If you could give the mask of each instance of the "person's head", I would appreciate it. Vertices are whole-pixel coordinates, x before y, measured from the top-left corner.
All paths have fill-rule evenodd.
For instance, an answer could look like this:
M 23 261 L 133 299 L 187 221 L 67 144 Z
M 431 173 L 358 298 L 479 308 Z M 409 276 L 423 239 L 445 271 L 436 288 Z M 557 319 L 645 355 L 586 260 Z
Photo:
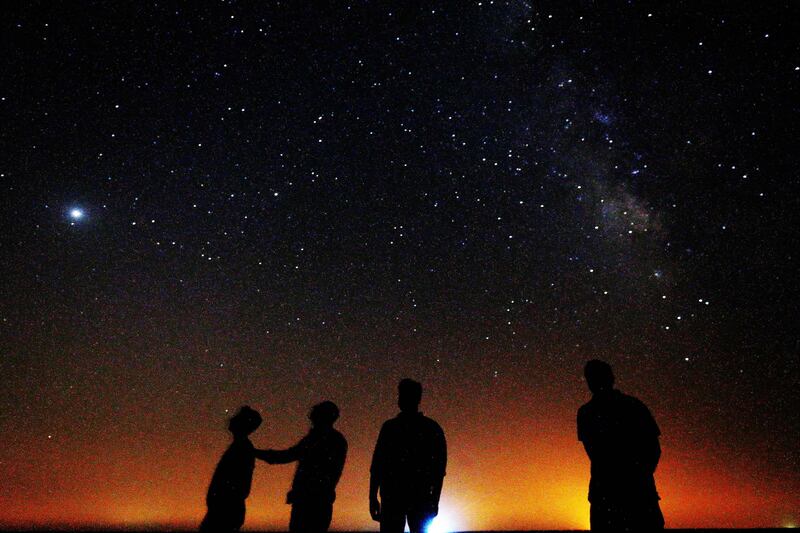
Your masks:
M 324 401 L 313 406 L 308 416 L 311 421 L 313 426 L 319 428 L 332 427 L 334 423 L 339 417 L 339 410 L 336 404 L 331 401 Z
M 398 406 L 402 412 L 416 412 L 422 397 L 422 385 L 418 382 L 408 378 L 406 378 L 401 380 L 398 386 Z
M 248 406 L 242 406 L 239 410 L 229 421 L 228 430 L 236 437 L 246 437 L 258 428 L 262 422 L 262 418 L 258 412 Z
M 593 394 L 596 394 L 611 390 L 613 389 L 614 381 L 614 377 L 611 366 L 607 363 L 600 360 L 595 359 L 587 362 L 584 369 L 584 374 L 588 387 Z

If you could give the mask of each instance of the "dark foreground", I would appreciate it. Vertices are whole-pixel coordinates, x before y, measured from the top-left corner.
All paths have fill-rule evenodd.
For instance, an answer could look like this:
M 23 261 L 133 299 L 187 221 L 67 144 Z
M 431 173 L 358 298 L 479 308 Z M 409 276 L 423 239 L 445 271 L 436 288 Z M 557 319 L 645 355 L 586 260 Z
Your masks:
M 184 529 L 169 529 L 163 528 L 141 529 L 99 529 L 88 527 L 83 528 L 65 529 L 26 529 L 0 528 L 0 532 L 8 531 L 18 533 L 26 532 L 35 533 L 74 533 L 77 531 L 89 533 L 188 533 L 196 530 Z M 783 531 L 787 528 L 763 528 L 741 529 L 668 529 L 668 531 L 682 532 L 711 533 L 734 533 L 738 531 L 750 533 L 757 533 L 763 531 Z M 530 529 L 532 530 L 510 531 L 472 531 L 452 532 L 455 533 L 558 533 L 570 531 L 586 531 L 579 529 L 561 529 L 557 530 L 549 529 Z M 244 529 L 242 533 L 279 533 L 280 530 L 262 531 L 248 530 Z M 334 531 L 331 533 L 361 533 L 374 530 L 362 530 L 360 531 Z

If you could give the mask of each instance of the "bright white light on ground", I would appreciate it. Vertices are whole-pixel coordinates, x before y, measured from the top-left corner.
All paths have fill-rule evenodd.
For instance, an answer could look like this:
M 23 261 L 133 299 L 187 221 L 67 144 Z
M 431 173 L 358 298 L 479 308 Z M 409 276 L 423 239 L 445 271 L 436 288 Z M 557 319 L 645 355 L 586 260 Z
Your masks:
M 431 521 L 426 528 L 426 533 L 453 533 L 461 530 L 460 526 L 450 513 L 446 512 L 440 512 L 440 514 Z

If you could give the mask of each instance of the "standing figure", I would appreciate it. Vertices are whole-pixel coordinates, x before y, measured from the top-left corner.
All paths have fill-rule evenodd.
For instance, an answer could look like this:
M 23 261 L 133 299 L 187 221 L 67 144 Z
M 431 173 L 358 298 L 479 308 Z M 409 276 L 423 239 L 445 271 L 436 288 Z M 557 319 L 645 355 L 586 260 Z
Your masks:
M 446 467 L 447 455 L 444 432 L 435 421 L 424 416 L 418 409 L 422 394 L 422 384 L 410 379 L 403 379 L 399 384 L 398 405 L 401 411 L 396 417 L 385 422 L 381 428 L 372 459 L 369 494 L 370 512 L 373 519 L 380 522 L 380 533 L 402 533 L 407 519 L 410 533 L 422 533 L 427 525 L 438 513 L 438 506 Z
M 282 464 L 298 461 L 291 490 L 287 494 L 287 503 L 292 505 L 289 529 L 291 533 L 326 533 L 332 518 L 332 510 L 335 497 L 335 490 L 344 466 L 347 450 L 347 442 L 340 432 L 332 427 L 339 416 L 339 409 L 333 402 L 325 401 L 312 407 L 309 416 L 312 426 L 308 434 L 294 446 L 286 450 L 268 450 L 256 452 L 256 457 L 272 464 Z
M 228 428 L 233 437 L 233 442 L 224 453 L 216 468 L 209 486 L 206 500 L 207 512 L 199 528 L 201 533 L 222 533 L 237 532 L 244 523 L 245 515 L 245 501 L 250 492 L 253 472 L 255 464 L 255 449 L 248 436 L 260 426 L 262 419 L 259 413 L 247 406 L 243 406 L 230 420 Z
M 654 475 L 661 453 L 659 441 L 660 430 L 647 407 L 639 400 L 614 389 L 614 376 L 610 365 L 600 360 L 592 360 L 586 364 L 584 372 L 588 386 L 593 395 L 591 400 L 578 410 L 577 419 L 578 438 L 583 444 L 591 463 L 591 478 L 589 487 L 590 515 L 591 530 L 603 532 L 640 531 L 663 530 L 664 519 L 659 506 L 659 496 L 656 490 Z

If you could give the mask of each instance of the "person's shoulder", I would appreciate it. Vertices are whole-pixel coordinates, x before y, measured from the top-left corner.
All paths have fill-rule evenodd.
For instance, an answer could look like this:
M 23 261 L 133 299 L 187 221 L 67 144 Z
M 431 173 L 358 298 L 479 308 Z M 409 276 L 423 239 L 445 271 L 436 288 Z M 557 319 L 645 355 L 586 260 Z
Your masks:
M 347 441 L 343 434 L 339 431 L 335 429 L 333 429 L 331 434 L 333 439 L 338 442 L 342 444 L 347 444 Z
M 381 427 L 381 432 L 389 432 L 394 430 L 399 427 L 400 422 L 398 417 L 394 417 L 384 421 Z
M 588 416 L 596 409 L 596 401 L 592 398 L 578 408 L 577 415 L 580 418 Z
M 430 430 L 434 432 L 443 433 L 441 426 L 434 420 L 424 415 L 420 415 L 421 423 L 425 426 Z
M 616 391 L 617 395 L 616 397 L 619 402 L 623 403 L 629 407 L 635 409 L 647 409 L 646 405 L 641 400 L 634 396 L 624 393 L 620 391 Z
M 620 393 L 620 397 L 618 401 L 624 406 L 626 412 L 631 416 L 644 420 L 648 419 L 654 421 L 651 411 L 643 401 L 633 396 L 622 393 Z

